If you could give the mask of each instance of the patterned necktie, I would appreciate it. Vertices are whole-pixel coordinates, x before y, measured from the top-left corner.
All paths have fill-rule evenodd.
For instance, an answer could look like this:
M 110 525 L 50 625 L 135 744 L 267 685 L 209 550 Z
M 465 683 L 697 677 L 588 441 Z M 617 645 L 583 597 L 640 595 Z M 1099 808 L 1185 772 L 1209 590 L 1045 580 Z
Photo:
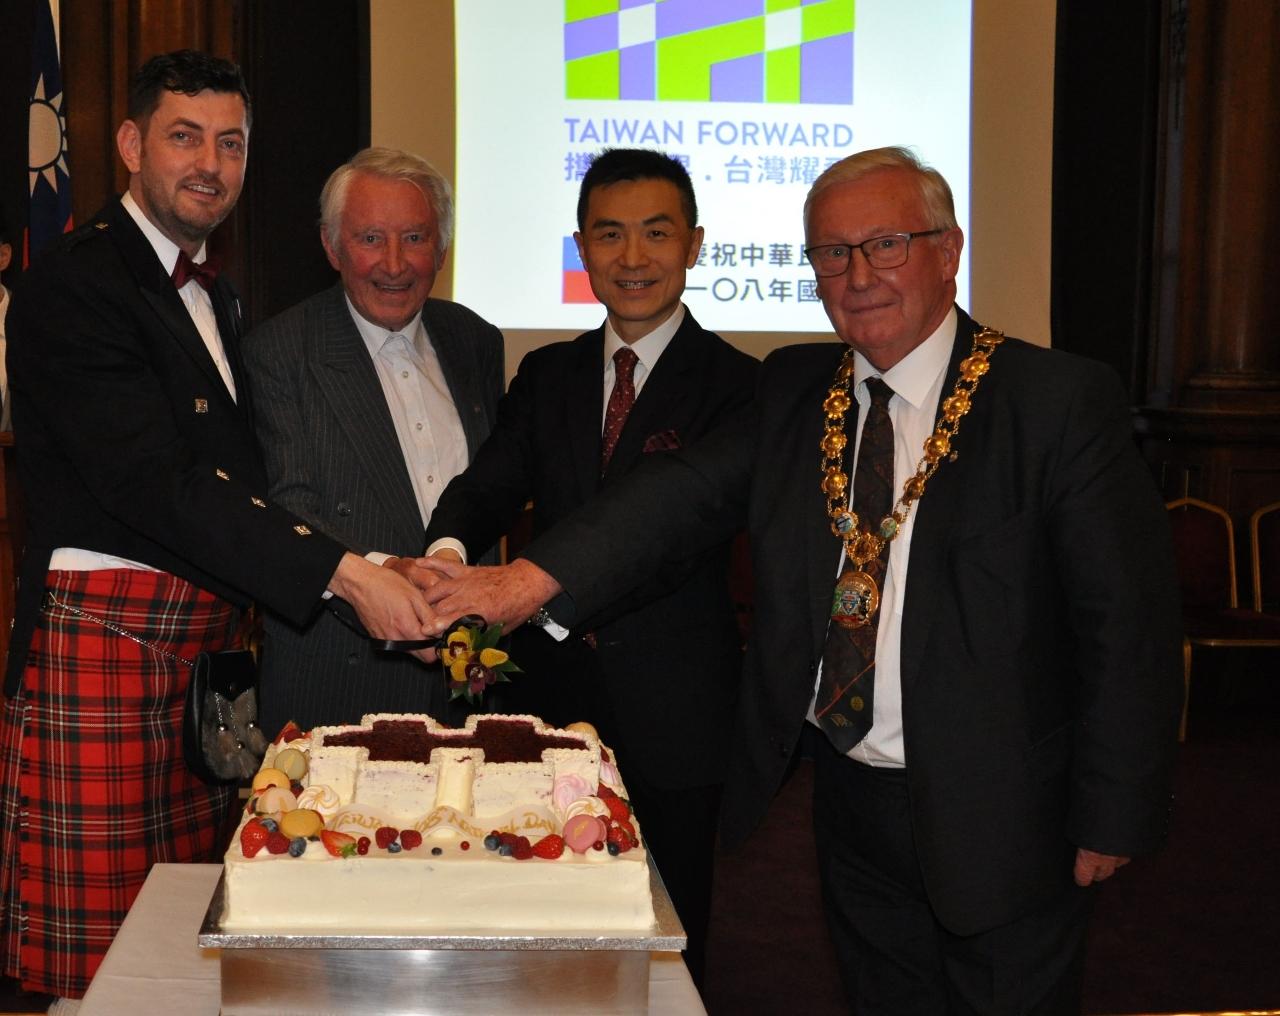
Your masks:
M 185 252 L 180 250 L 171 276 L 177 289 L 181 289 L 190 281 L 194 279 L 207 292 L 211 291 L 218 273 L 211 263 L 207 261 L 200 264 L 195 263 Z
M 872 725 L 875 654 L 879 611 L 863 626 L 851 629 L 830 622 L 824 650 L 821 679 L 815 709 L 819 724 L 839 753 L 846 753 L 866 736 Z M 894 483 L 894 436 L 887 404 L 894 393 L 879 377 L 866 380 L 871 402 L 863 427 L 854 476 L 852 509 L 857 513 L 862 528 L 877 530 L 881 520 L 892 510 Z M 865 570 L 882 586 L 888 555 L 887 543 L 878 558 L 868 563 Z M 845 571 L 851 564 L 846 558 Z
M 607 469 L 625 421 L 635 401 L 633 377 L 638 357 L 629 347 L 624 346 L 613 355 L 615 380 L 606 411 L 602 442 L 601 475 Z

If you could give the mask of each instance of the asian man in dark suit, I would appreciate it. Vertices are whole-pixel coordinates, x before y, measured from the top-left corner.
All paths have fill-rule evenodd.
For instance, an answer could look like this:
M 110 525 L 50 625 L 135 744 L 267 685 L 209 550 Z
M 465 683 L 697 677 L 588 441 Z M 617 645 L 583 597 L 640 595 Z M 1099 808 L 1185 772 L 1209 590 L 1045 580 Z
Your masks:
M 460 304 L 428 297 L 452 239 L 453 205 L 448 183 L 425 159 L 397 150 L 370 147 L 332 173 L 321 194 L 321 241 L 341 282 L 286 311 L 255 330 L 245 342 L 246 368 L 258 408 L 257 431 L 265 457 L 271 498 L 346 543 L 366 551 L 416 556 L 424 551 L 424 527 L 448 481 L 464 468 L 491 428 L 503 385 L 503 335 L 493 326 Z M 355 722 L 366 712 L 415 712 L 457 722 L 466 714 L 451 706 L 443 673 L 403 654 L 382 652 L 333 613 L 325 611 L 300 626 L 279 614 L 266 617 L 261 682 L 263 725 L 271 733 L 292 719 L 305 729 L 320 723 Z
M 532 500 L 534 534 L 544 531 L 595 495 L 619 482 L 643 461 L 697 440 L 748 402 L 758 363 L 698 325 L 681 301 L 687 271 L 695 263 L 702 241 L 693 189 L 683 165 L 659 152 L 616 148 L 597 156 L 581 182 L 576 240 L 594 292 L 608 312 L 603 325 L 572 340 L 528 353 L 499 406 L 497 426 L 468 469 L 448 487 L 428 528 L 428 538 L 453 537 L 473 556 L 496 543 Z M 740 637 L 728 589 L 728 534 L 711 547 L 672 563 L 625 599 L 578 621 L 563 642 L 533 630 L 518 632 L 510 653 L 526 673 L 513 678 L 508 708 L 527 709 L 558 723 L 589 720 L 618 754 L 640 825 L 689 934 L 688 964 L 696 979 L 701 976 L 717 812 L 741 663 Z
M 206 238 L 233 208 L 243 184 L 250 128 L 249 98 L 239 67 L 201 53 L 182 51 L 150 59 L 132 80 L 127 118 L 117 132 L 117 146 L 129 174 L 129 190 L 34 264 L 15 291 L 7 324 L 9 377 L 27 531 L 0 721 L 0 866 L 0 950 L 5 972 L 32 990 L 80 998 L 154 861 L 213 861 L 225 845 L 220 837 L 234 787 L 204 784 L 184 767 L 181 714 L 194 655 L 236 645 L 239 609 L 252 597 L 299 623 L 318 610 L 325 591 L 348 600 L 371 633 L 383 638 L 420 637 L 429 611 L 419 592 L 390 568 L 377 567 L 266 498 L 266 476 L 253 433 L 252 402 L 240 355 L 240 306 L 231 285 L 206 262 Z
M 690 553 L 748 520 L 756 584 L 756 621 L 748 653 L 721 830 L 727 847 L 741 842 L 762 818 L 803 739 L 815 756 L 814 823 L 824 903 L 850 1005 L 862 1015 L 1078 1013 L 1085 925 L 1095 885 L 1166 836 L 1180 699 L 1178 611 L 1165 512 L 1131 438 L 1128 408 L 1118 380 L 1103 365 L 1015 340 L 978 325 L 953 303 L 962 242 L 946 181 L 903 148 L 861 152 L 834 165 L 813 184 L 806 206 L 807 253 L 840 344 L 792 345 L 767 357 L 749 421 L 635 475 L 529 546 L 525 558 L 499 570 L 432 566 L 449 577 L 430 592 L 440 611 L 473 609 L 517 623 L 543 604 L 564 624 L 625 594 L 670 555 Z

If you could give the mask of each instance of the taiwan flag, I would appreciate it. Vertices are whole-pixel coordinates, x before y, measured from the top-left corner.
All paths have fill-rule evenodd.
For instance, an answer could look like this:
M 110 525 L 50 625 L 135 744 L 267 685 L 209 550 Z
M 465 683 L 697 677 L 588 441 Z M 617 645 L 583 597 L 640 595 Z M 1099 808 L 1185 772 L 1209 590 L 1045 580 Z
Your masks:
M 588 274 L 583 267 L 574 238 L 570 236 L 565 236 L 562 243 L 562 303 L 598 303 L 591 289 Z
M 58 32 L 58 0 L 36 0 L 29 116 L 29 216 L 24 246 L 24 265 L 72 228 L 70 183 L 66 152 L 66 125 Z

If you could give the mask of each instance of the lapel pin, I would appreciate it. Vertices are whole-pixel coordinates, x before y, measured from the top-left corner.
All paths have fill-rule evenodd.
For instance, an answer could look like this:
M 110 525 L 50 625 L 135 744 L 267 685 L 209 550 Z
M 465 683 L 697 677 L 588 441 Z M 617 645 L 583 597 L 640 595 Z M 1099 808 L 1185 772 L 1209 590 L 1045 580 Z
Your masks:
M 201 398 L 194 398 L 194 411 L 198 414 L 208 414 L 208 403 L 207 399 Z

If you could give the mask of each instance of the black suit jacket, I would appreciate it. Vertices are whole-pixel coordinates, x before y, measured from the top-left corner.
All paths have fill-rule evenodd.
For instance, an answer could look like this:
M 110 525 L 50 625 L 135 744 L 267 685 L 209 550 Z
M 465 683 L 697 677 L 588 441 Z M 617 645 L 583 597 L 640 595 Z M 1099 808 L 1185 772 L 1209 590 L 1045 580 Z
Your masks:
M 266 461 L 271 497 L 361 553 L 372 551 L 418 557 L 425 547 L 421 514 L 389 408 L 373 362 L 351 316 L 341 283 L 308 299 L 255 329 L 245 342 L 245 357 L 257 407 L 257 429 Z M 332 613 L 322 612 L 302 628 L 269 613 L 262 662 L 261 705 L 264 728 L 272 733 L 291 718 L 305 729 L 320 723 L 356 722 L 365 712 L 426 712 L 443 719 L 459 720 L 447 710 L 448 693 L 440 666 L 429 667 L 402 653 L 381 653 Z M 503 384 L 503 339 L 499 330 L 460 304 L 428 299 L 422 317 L 465 433 L 469 455 L 474 453 L 491 430 Z
M 1091 361 L 1009 340 L 997 349 L 953 446 L 959 458 L 942 463 L 915 509 L 902 630 L 903 724 L 913 826 L 928 895 L 943 926 L 962 935 L 994 927 L 1025 913 L 1069 880 L 1075 846 L 1128 856 L 1155 849 L 1167 831 L 1175 732 L 1180 708 L 1179 619 L 1165 512 L 1134 446 L 1124 396 L 1111 370 Z M 756 620 L 746 662 L 733 765 L 722 810 L 725 844 L 738 844 L 762 818 L 787 769 L 805 718 L 821 656 L 839 552 L 818 487 L 823 400 L 845 347 L 820 343 L 779 349 L 763 365 L 751 432 L 725 433 L 638 476 L 527 549 L 527 556 L 565 585 L 566 609 L 591 611 L 658 566 L 666 547 L 686 554 L 748 518 L 756 585 Z M 970 349 L 974 325 L 962 312 L 944 393 Z M 646 538 L 613 545 L 609 529 L 647 519 Z M 607 572 L 590 559 L 608 558 Z
M 117 200 L 35 263 L 15 292 L 8 320 L 8 355 L 16 444 L 28 529 L 6 679 L 6 693 L 16 692 L 40 604 L 51 551 L 60 546 L 78 547 L 135 560 L 180 576 L 238 604 L 254 597 L 300 622 L 314 610 L 345 548 L 266 499 L 266 478 L 253 433 L 251 399 L 239 352 L 240 316 L 236 296 L 223 278 L 214 287 L 213 304 L 239 398 L 233 401 L 178 294 L 146 238 Z
M 605 477 L 600 476 L 604 357 L 603 326 L 570 341 L 529 352 L 499 405 L 498 424 L 468 470 L 449 485 L 428 526 L 428 542 L 445 535 L 458 537 L 472 554 L 493 544 L 509 529 L 529 499 L 533 501 L 533 532 L 541 533 L 648 459 L 675 445 L 692 443 L 749 402 L 759 363 L 700 327 L 686 310 L 685 319 L 644 384 L 621 433 Z M 659 786 L 699 786 L 719 781 L 723 775 L 740 662 L 739 636 L 727 586 L 728 534 L 697 554 L 671 561 L 626 597 L 580 618 L 570 642 L 552 648 L 545 633 L 518 631 L 512 657 L 521 664 L 522 645 L 544 662 L 538 673 L 513 676 L 515 681 L 555 681 L 578 666 L 582 633 L 593 632 L 614 718 L 631 753 L 622 763 Z M 641 535 L 641 530 L 618 530 L 611 539 L 627 541 Z

